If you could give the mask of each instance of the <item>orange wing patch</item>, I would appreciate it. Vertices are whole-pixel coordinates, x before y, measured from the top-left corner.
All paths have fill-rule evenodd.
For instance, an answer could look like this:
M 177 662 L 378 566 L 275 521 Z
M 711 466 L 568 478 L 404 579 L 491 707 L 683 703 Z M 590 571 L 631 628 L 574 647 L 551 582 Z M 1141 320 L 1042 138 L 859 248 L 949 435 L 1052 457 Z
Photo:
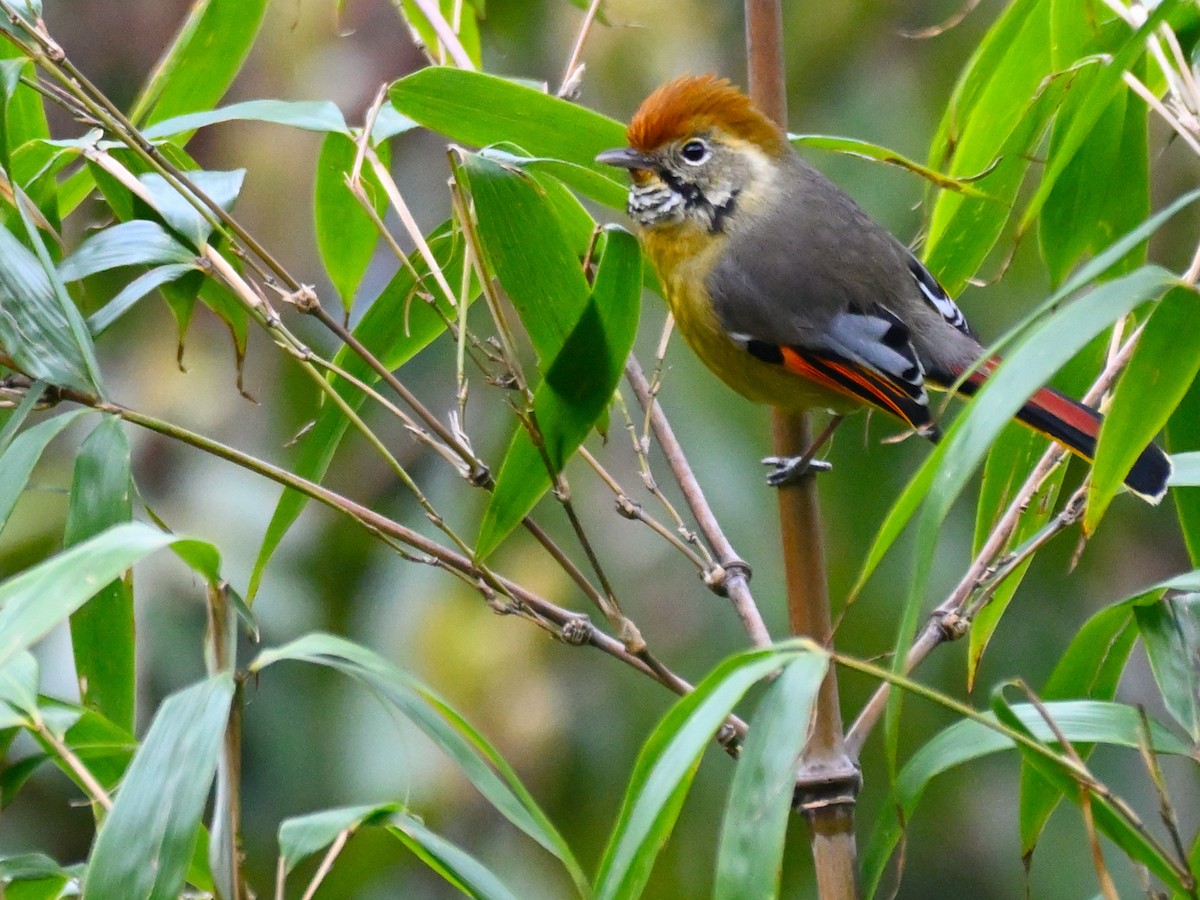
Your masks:
M 887 412 L 918 430 L 928 431 L 933 423 L 928 406 L 915 400 L 904 390 L 873 370 L 833 357 L 828 358 L 801 352 L 791 347 L 780 347 L 784 368 L 798 375 L 843 394 L 855 397 Z

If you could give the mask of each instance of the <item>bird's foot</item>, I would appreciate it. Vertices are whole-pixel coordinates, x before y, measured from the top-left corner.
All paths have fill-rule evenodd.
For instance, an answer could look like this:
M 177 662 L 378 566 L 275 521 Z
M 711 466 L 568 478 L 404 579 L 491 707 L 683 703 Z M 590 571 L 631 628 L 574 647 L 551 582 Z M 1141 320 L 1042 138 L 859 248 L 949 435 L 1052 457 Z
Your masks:
M 773 468 L 767 475 L 767 481 L 770 486 L 779 487 L 794 484 L 806 476 L 824 471 L 830 471 L 833 467 L 831 462 L 813 459 L 807 456 L 794 456 L 788 457 L 770 456 L 762 459 L 763 464 Z

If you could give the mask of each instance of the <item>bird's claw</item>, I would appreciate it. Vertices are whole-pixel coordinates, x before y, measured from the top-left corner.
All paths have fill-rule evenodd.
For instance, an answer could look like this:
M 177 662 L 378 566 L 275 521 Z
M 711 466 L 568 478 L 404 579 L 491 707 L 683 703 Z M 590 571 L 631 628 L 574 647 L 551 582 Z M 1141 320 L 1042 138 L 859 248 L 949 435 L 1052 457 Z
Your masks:
M 833 467 L 831 462 L 807 458 L 803 456 L 782 457 L 776 456 L 770 456 L 762 459 L 763 464 L 772 467 L 772 471 L 767 474 L 767 481 L 770 486 L 781 487 L 796 483 L 805 476 L 824 471 L 830 471 Z

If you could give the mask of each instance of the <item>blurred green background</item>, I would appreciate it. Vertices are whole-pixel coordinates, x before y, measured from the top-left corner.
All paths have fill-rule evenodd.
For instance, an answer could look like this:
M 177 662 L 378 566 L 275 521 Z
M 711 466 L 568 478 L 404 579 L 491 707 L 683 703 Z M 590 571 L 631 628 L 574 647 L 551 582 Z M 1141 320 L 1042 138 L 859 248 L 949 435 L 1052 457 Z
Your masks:
M 498 617 L 453 578 L 402 561 L 324 509 L 310 508 L 294 527 L 269 569 L 254 609 L 268 645 L 323 628 L 365 643 L 435 686 L 499 747 L 590 869 L 601 853 L 639 746 L 673 697 L 602 654 L 557 644 L 526 624 Z M 567 896 L 570 888 L 552 859 L 500 818 L 429 743 L 360 688 L 323 670 L 274 666 L 246 693 L 244 821 L 249 876 L 260 896 L 270 893 L 280 819 L 333 805 L 402 799 L 532 898 Z M 923 160 L 958 73 L 1003 4 L 985 0 L 958 26 L 927 40 L 904 35 L 954 15 L 959 3 L 906 2 L 785 3 L 791 131 L 851 135 Z M 163 304 L 152 300 L 112 329 L 98 345 L 113 399 L 206 433 L 269 460 L 290 460 L 289 442 L 316 409 L 312 385 L 258 333 L 251 333 L 243 398 L 236 389 L 233 350 L 223 324 L 198 312 L 177 367 L 175 323 Z M 1038 557 L 982 666 L 976 702 L 997 682 L 1017 673 L 1038 688 L 1078 625 L 1104 605 L 1188 566 L 1169 501 L 1157 510 L 1123 497 L 1071 573 L 1074 532 Z M 776 507 L 757 460 L 769 451 L 769 413 L 734 396 L 673 341 L 661 400 L 733 545 L 754 568 L 753 591 L 774 635 L 786 633 Z M 275 2 L 249 62 L 227 99 L 333 99 L 357 123 L 378 87 L 425 64 L 400 17 L 387 0 L 304 2 Z M 727 604 L 707 591 L 686 561 L 642 527 L 615 515 L 609 490 L 577 461 L 568 470 L 574 498 L 624 606 L 658 656 L 692 681 L 746 641 Z M 1026 888 L 1016 824 L 1017 764 L 1010 756 L 976 764 L 936 781 L 911 824 L 901 897 L 1015 897 Z M 744 84 L 741 3 L 692 0 L 611 0 L 585 48 L 581 103 L 625 120 L 654 85 L 683 72 L 716 71 Z M 312 224 L 312 182 L 320 135 L 237 122 L 205 130 L 188 148 L 205 168 L 249 170 L 236 214 L 301 279 L 333 298 L 317 257 Z M 173 528 L 214 540 L 225 555 L 226 578 L 243 589 L 279 491 L 269 482 L 148 433 L 129 430 L 141 498 Z M 898 427 L 861 416 L 841 429 L 832 451 L 835 471 L 821 481 L 832 594 L 839 609 L 883 514 L 929 447 L 919 440 L 880 445 Z M 119 104 L 128 104 L 190 6 L 185 0 L 47 2 L 46 25 L 77 65 Z M 203 587 L 162 556 L 137 569 L 141 728 L 161 697 L 202 674 Z M 559 83 L 584 12 L 564 0 L 489 0 L 483 32 L 487 71 Z M 656 868 L 649 897 L 701 897 L 711 890 L 715 840 L 732 765 L 715 747 L 706 757 L 671 841 Z M 92 838 L 91 815 L 63 775 L 46 770 L 0 816 L 0 853 L 40 849 L 67 863 L 84 858 Z M 390 838 L 367 832 L 353 838 L 318 897 L 450 897 L 453 892 Z M 43 464 L 0 543 L 0 576 L 15 572 L 60 544 L 73 454 L 69 435 Z M 960 304 L 984 338 L 995 337 L 1048 291 L 1031 235 L 1004 269 L 1007 241 L 981 274 L 995 284 L 969 289 Z M 919 233 L 924 184 L 904 171 L 846 157 L 806 154 L 906 241 Z M 1073 806 L 1056 812 L 1028 875 L 1036 897 L 1087 897 L 1097 890 L 1080 816 Z M 840 622 L 838 648 L 866 658 L 887 652 L 909 563 L 902 543 Z M 449 213 L 444 140 L 416 131 L 393 143 L 394 176 L 423 227 L 432 228 Z M 330 485 L 415 527 L 421 512 L 366 443 L 350 438 L 331 469 Z M 485 500 L 391 424 L 381 424 L 393 450 L 460 533 L 474 532 Z M 583 600 L 540 552 L 518 535 L 498 553 L 496 567 L 560 604 L 583 610 Z M 435 412 L 454 408 L 453 344 L 444 337 L 403 370 L 402 377 Z M 466 426 L 484 460 L 499 460 L 514 423 L 497 392 L 475 379 Z M 974 511 L 963 506 L 945 527 L 928 606 L 934 606 L 968 563 Z M 1196 162 L 1152 121 L 1154 205 L 1196 180 Z M 1094 768 L 1150 816 L 1155 798 L 1134 754 L 1099 751 Z M 877 738 L 865 752 L 860 844 L 886 798 L 886 774 Z M 607 445 L 588 444 L 630 492 L 646 500 L 625 433 L 614 427 Z M 942 648 L 919 673 L 923 681 L 964 696 L 965 645 Z M 40 648 L 48 693 L 75 696 L 65 630 Z M 1186 265 L 1197 221 L 1183 214 L 1156 240 L 1151 257 L 1171 267 Z M 950 721 L 939 710 L 909 702 L 901 750 L 909 753 Z M 806 835 L 795 827 L 784 872 L 788 896 L 811 896 Z M 1195 773 L 1163 762 L 1177 786 L 1185 835 L 1197 827 Z M 1135 704 L 1156 696 L 1139 649 L 1118 698 Z M 665 312 L 660 301 L 647 296 L 639 353 L 649 368 Z M 356 319 L 396 266 L 381 252 L 359 293 Z M 847 721 L 874 685 L 848 676 L 841 683 Z M 572 547 L 562 511 L 545 500 L 537 518 Z M 328 337 L 298 320 L 288 323 L 315 347 L 330 348 Z M 1137 891 L 1137 874 L 1110 857 L 1121 891 Z M 56 136 L 76 135 L 82 126 L 57 116 Z M 655 457 L 659 483 L 669 489 L 669 473 Z

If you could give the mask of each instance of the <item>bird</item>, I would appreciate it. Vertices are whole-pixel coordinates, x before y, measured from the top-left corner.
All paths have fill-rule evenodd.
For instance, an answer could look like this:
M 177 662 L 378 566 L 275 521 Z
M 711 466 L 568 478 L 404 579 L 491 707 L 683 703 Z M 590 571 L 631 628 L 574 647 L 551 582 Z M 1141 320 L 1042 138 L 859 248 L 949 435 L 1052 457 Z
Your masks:
M 878 408 L 934 442 L 940 435 L 927 388 L 949 389 L 963 377 L 958 392 L 973 395 L 1000 363 L 983 346 L 960 309 L 913 252 L 862 209 L 859 204 L 795 153 L 783 129 L 726 79 L 708 74 L 682 76 L 659 87 L 644 100 L 627 126 L 627 145 L 598 154 L 596 161 L 629 171 L 627 213 L 657 273 L 677 328 L 693 351 L 716 375 L 744 397 L 791 411 L 827 409 L 839 418 L 861 407 Z M 1103 416 L 1051 387 L 1042 387 L 1015 416 L 1090 462 Z M 1153 443 L 1143 451 L 1123 480 L 1130 491 L 1155 504 L 1165 495 L 1172 462 Z M 828 465 L 812 458 L 816 447 L 799 457 L 769 457 L 769 483 L 782 487 Z

